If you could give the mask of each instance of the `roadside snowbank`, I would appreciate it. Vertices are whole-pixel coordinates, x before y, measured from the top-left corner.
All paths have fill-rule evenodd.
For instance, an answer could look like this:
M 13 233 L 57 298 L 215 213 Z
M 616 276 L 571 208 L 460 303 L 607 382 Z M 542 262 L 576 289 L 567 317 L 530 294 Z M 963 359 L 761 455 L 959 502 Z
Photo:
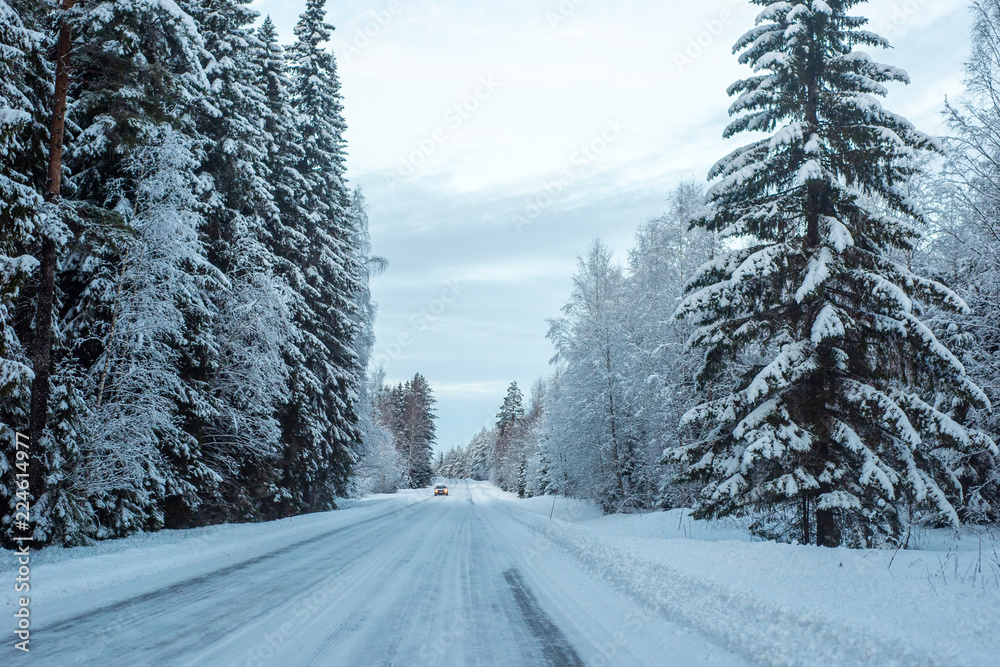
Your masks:
M 733 650 L 763 664 L 993 665 L 1000 654 L 1000 564 L 998 538 L 987 533 L 956 536 L 946 531 L 928 531 L 917 539 L 922 549 L 898 552 L 833 549 L 755 541 L 734 522 L 697 522 L 681 510 L 640 515 L 595 516 L 596 508 L 558 497 L 553 520 L 548 520 L 553 498 L 519 500 L 505 493 L 497 502 L 506 513 L 584 564 L 590 571 L 670 618 L 714 637 Z

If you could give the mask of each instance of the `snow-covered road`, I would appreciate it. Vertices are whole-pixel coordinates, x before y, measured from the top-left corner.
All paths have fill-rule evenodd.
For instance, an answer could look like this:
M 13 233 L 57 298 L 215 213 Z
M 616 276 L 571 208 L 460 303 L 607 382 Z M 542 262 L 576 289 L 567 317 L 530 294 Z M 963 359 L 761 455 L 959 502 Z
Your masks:
M 488 485 L 455 482 L 450 496 L 433 498 L 427 489 L 325 516 L 243 549 L 221 550 L 218 544 L 192 543 L 190 561 L 144 572 L 139 562 L 130 576 L 115 570 L 123 553 L 81 559 L 78 566 L 101 567 L 103 557 L 108 572 L 80 571 L 71 586 L 73 561 L 40 567 L 29 664 L 48 665 L 547 665 L 742 664 L 746 662 L 694 632 L 674 625 L 601 581 L 512 516 L 509 503 L 495 499 Z M 46 595 L 45 568 L 60 568 L 64 588 Z M 17 665 L 26 657 L 7 642 L 0 650 L 0 664 Z M 172 551 L 185 554 L 184 541 L 169 545 Z

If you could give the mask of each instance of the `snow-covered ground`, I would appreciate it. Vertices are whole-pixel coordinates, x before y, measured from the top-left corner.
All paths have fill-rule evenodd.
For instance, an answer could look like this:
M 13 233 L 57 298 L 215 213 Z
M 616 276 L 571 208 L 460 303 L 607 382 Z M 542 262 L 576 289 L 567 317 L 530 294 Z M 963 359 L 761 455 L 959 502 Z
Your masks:
M 835 550 L 752 541 L 736 522 L 698 522 L 681 512 L 605 517 L 585 502 L 553 497 L 519 500 L 484 483 L 455 482 L 448 498 L 433 498 L 426 489 L 348 502 L 344 510 L 269 523 L 162 532 L 78 549 L 47 549 L 32 555 L 32 640 L 30 657 L 14 650 L 12 639 L 0 646 L 0 664 L 31 664 L 454 665 L 895 664 L 996 664 L 1000 651 L 1000 561 L 996 537 L 929 532 L 918 535 L 918 549 L 899 553 Z M 0 580 L 14 581 L 13 555 L 0 551 Z M 16 597 L 10 585 L 0 599 L 10 620 Z
M 899 552 L 832 549 L 754 541 L 735 521 L 697 522 L 681 510 L 641 515 L 602 516 L 597 509 L 579 501 L 557 499 L 551 523 L 552 498 L 536 498 L 508 504 L 503 509 L 620 590 L 660 611 L 665 617 L 701 631 L 732 650 L 762 664 L 1000 665 L 1000 537 L 993 531 L 918 531 L 913 539 L 914 549 Z

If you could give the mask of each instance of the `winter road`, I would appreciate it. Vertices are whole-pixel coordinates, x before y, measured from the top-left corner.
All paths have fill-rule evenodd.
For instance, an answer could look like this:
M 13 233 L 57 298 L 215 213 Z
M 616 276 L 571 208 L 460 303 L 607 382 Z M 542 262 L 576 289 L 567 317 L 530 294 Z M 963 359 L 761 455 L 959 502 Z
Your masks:
M 388 502 L 379 510 L 268 551 L 228 562 L 215 569 L 193 568 L 160 587 L 119 591 L 117 600 L 95 597 L 89 607 L 85 594 L 49 619 L 37 618 L 30 658 L 5 645 L 0 651 L 0 664 L 64 665 L 506 665 L 648 665 L 743 664 L 743 660 L 653 613 L 608 586 L 518 522 L 485 485 L 454 483 L 450 497 L 431 497 L 429 489 L 411 493 L 410 503 Z

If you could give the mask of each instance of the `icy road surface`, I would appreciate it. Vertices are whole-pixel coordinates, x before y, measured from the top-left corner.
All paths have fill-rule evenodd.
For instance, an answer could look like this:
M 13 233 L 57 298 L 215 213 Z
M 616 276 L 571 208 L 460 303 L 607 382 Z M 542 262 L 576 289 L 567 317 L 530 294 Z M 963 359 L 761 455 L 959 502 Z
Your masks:
M 0 650 L 0 664 L 64 665 L 467 665 L 645 665 L 746 664 L 745 660 L 718 647 L 699 634 L 675 625 L 602 582 L 512 517 L 487 485 L 457 482 L 448 497 L 432 497 L 430 490 L 403 493 L 356 509 L 330 513 L 279 541 L 261 542 L 252 549 L 214 553 L 203 544 L 192 544 L 191 553 L 205 552 L 181 566 L 143 577 L 92 571 L 102 556 L 79 560 L 92 570 L 73 575 L 73 561 L 39 567 L 30 658 L 7 643 Z M 78 589 L 64 582 L 63 589 L 46 598 L 45 569 L 60 567 L 64 579 L 75 575 Z M 168 546 L 180 555 L 186 552 L 183 540 Z M 118 575 L 122 583 L 108 585 Z

